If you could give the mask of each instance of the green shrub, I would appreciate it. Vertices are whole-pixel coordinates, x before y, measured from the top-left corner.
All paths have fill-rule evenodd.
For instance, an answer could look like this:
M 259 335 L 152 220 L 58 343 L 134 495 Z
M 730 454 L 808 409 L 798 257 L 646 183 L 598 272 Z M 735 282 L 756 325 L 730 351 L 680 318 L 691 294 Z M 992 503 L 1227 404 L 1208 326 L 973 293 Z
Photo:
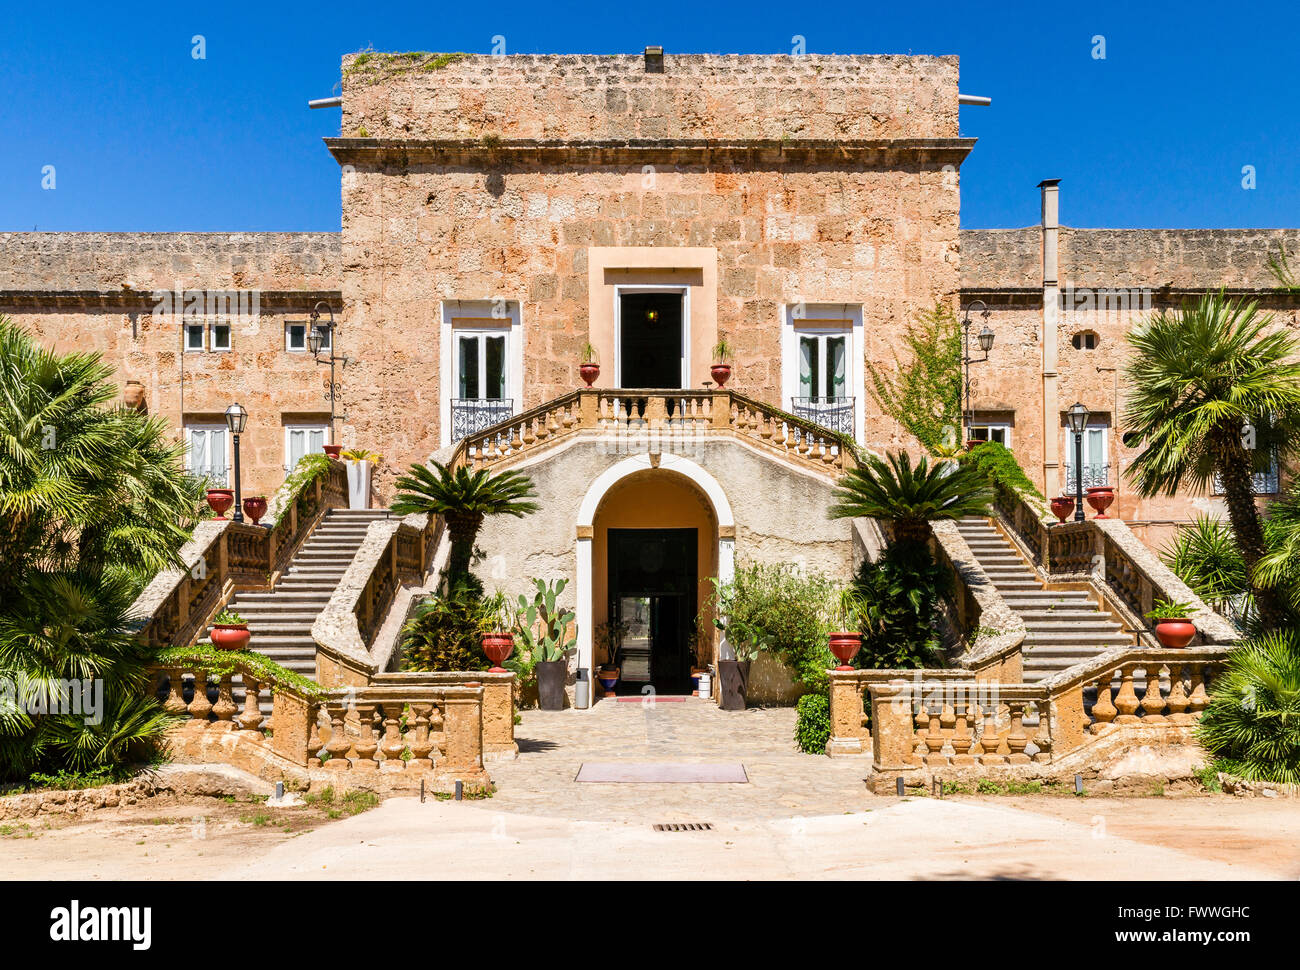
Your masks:
M 1300 783 L 1300 631 L 1290 630 L 1268 634 L 1247 642 L 1227 656 L 1225 672 L 1212 683 L 1210 700 L 1195 731 L 1200 742 L 1214 756 L 1218 770 L 1249 780 L 1293 784 Z
M 826 670 L 836 663 L 827 644 L 827 618 L 838 595 L 836 584 L 817 573 L 804 574 L 785 564 L 753 564 L 738 567 L 733 580 L 725 585 L 714 580 L 713 605 L 715 616 L 727 618 L 725 624 L 715 619 L 740 659 L 753 659 L 759 651 L 769 652 L 790 668 L 795 679 L 808 690 L 825 692 L 827 688 Z
M 485 598 L 476 582 L 454 586 L 449 593 L 432 595 L 419 605 L 402 629 L 403 669 L 421 671 L 484 671 L 492 665 L 482 650 L 481 638 L 485 633 L 501 628 L 506 602 L 501 593 Z
M 797 747 L 803 752 L 813 754 L 824 754 L 831 732 L 828 695 L 820 693 L 809 693 L 799 698 L 796 706 L 797 716 L 794 738 Z
M 964 453 L 959 459 L 962 465 L 974 468 L 984 476 L 991 486 L 996 487 L 1000 486 L 1022 494 L 1028 494 L 1043 500 L 1043 494 L 1035 487 L 1019 464 L 1011 451 L 998 442 L 985 442 Z
M 860 669 L 922 668 L 942 665 L 941 642 L 934 622 L 941 597 L 948 591 L 950 581 L 944 569 L 935 562 L 927 547 L 896 544 L 887 547 L 877 562 L 864 561 L 855 577 L 854 586 L 863 607 L 860 614 L 863 645 L 853 664 Z

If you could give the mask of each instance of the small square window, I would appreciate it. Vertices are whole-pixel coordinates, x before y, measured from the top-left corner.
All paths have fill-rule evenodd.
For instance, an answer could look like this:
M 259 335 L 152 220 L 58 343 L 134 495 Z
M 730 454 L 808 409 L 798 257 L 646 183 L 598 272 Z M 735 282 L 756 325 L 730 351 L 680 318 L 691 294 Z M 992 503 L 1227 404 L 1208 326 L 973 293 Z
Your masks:
M 290 323 L 285 326 L 285 350 L 291 352 L 305 352 L 307 348 L 307 325 L 300 323 Z
M 215 351 L 231 351 L 232 329 L 230 324 L 211 324 L 210 350 Z
M 205 349 L 204 336 L 204 328 L 202 324 L 185 324 L 185 339 L 184 344 L 186 352 L 201 352 Z

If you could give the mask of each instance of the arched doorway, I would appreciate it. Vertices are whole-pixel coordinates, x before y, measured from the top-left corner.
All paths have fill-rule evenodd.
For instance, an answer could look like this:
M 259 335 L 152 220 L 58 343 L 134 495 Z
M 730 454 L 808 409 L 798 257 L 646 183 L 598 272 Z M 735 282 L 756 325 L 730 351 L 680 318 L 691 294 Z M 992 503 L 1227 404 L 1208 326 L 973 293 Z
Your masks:
M 626 459 L 606 471 L 592 484 L 580 508 L 577 527 L 579 665 L 590 671 L 603 659 L 593 636 L 599 625 L 611 621 L 627 623 L 624 682 L 635 692 L 647 684 L 662 694 L 689 691 L 689 669 L 693 660 L 702 665 L 712 661 L 713 631 L 707 617 L 702 635 L 693 640 L 696 619 L 711 590 L 710 576 L 729 580 L 733 574 L 735 528 L 730 505 L 716 480 L 698 464 L 677 455 L 644 455 Z

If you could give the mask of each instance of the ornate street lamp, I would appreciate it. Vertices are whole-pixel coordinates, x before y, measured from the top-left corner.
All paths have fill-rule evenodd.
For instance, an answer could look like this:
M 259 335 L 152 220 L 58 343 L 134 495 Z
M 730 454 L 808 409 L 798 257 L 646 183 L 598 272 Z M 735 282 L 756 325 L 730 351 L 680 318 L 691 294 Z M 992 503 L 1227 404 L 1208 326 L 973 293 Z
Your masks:
M 970 406 L 971 400 L 971 390 L 970 367 L 973 363 L 987 361 L 994 342 L 995 334 L 988 325 L 991 312 L 983 300 L 975 300 L 966 307 L 962 323 L 963 333 L 963 352 L 962 356 L 963 374 L 961 407 L 963 423 L 963 435 L 962 444 L 969 440 L 970 428 L 973 421 L 973 410 Z M 976 303 L 982 308 L 981 315 L 984 325 L 977 335 L 977 342 L 984 355 L 982 358 L 973 358 L 970 353 L 970 333 L 971 323 L 970 314 Z
M 335 343 L 334 334 L 335 327 L 332 309 L 326 301 L 320 301 L 313 309 L 310 315 L 311 324 L 307 338 L 308 347 L 317 363 L 330 366 L 330 376 L 328 390 L 324 397 L 330 402 L 331 414 L 329 433 L 329 445 L 335 444 L 336 402 L 342 385 L 335 378 L 335 363 L 341 363 L 344 370 L 351 359 L 345 355 L 340 357 L 334 354 Z M 320 307 L 324 307 L 329 316 L 328 323 L 320 324 Z M 320 351 L 328 346 L 329 357 L 321 360 Z
M 1067 424 L 1069 429 L 1074 436 L 1075 450 L 1076 494 L 1075 521 L 1083 521 L 1085 517 L 1083 506 L 1082 466 L 1083 448 L 1083 435 L 1089 419 L 1089 412 L 1085 405 L 1077 401 L 1067 412 Z
M 234 403 L 227 408 L 225 414 L 226 424 L 232 435 L 233 445 L 234 493 L 234 508 L 232 520 L 236 522 L 244 521 L 241 500 L 240 465 L 239 448 L 240 436 L 243 432 L 247 421 L 248 413 L 239 403 Z

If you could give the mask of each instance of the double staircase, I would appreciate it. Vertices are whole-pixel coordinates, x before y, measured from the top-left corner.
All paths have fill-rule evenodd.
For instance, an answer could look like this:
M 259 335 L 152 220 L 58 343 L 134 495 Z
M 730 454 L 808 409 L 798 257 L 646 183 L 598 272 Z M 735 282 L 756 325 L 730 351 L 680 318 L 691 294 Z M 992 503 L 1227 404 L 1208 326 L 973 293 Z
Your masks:
M 359 548 L 371 523 L 385 519 L 388 513 L 385 509 L 369 510 L 331 509 L 294 555 L 278 583 L 268 592 L 238 592 L 227 606 L 247 622 L 251 635 L 250 648 L 290 670 L 312 679 L 316 677 L 316 644 L 311 633 L 313 622 L 324 609 Z
M 1009 607 L 1023 619 L 1027 633 L 1022 649 L 1024 683 L 1035 683 L 1113 647 L 1134 644 L 1134 635 L 1126 632 L 1118 621 L 1099 604 L 1097 593 L 1086 589 L 1070 590 L 1049 590 L 1016 547 L 985 518 L 968 518 L 957 521 L 957 528 L 986 574 Z

